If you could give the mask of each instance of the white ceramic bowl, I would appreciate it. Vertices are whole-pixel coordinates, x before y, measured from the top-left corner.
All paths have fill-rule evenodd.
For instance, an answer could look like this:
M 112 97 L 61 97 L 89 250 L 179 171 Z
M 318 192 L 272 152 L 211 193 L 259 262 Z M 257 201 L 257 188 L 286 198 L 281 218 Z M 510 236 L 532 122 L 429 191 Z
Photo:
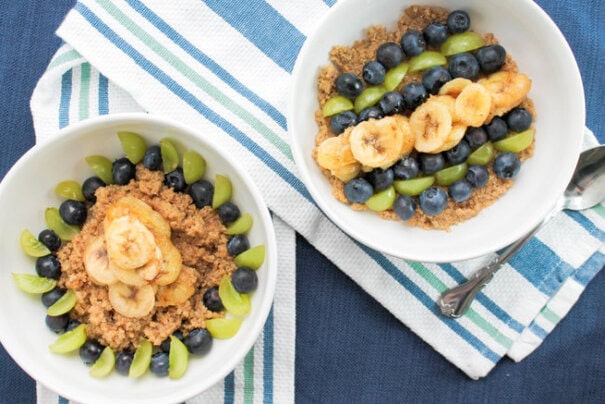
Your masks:
M 166 119 L 142 114 L 122 114 L 107 116 L 82 122 L 66 128 L 56 135 L 32 148 L 10 170 L 0 185 L 0 254 L 2 261 L 0 272 L 0 295 L 4 298 L 0 310 L 0 340 L 13 359 L 33 378 L 65 397 L 80 402 L 93 403 L 98 402 L 157 403 L 181 402 L 203 391 L 222 379 L 243 359 L 261 332 L 273 300 L 277 270 L 277 257 L 274 232 L 268 210 L 252 180 L 227 154 L 216 147 L 211 140 L 180 124 Z M 47 329 L 44 321 L 45 311 L 39 296 L 26 295 L 17 288 L 11 277 L 11 272 L 35 273 L 33 260 L 23 253 L 19 244 L 19 233 L 27 227 L 35 234 L 45 228 L 43 214 L 46 207 L 59 205 L 61 200 L 54 192 L 54 187 L 60 180 L 73 179 L 81 181 L 93 174 L 84 161 L 85 155 L 100 154 L 112 158 L 124 156 L 116 133 L 123 130 L 137 132 L 145 138 L 148 145 L 157 144 L 162 137 L 168 136 L 183 148 L 196 150 L 206 158 L 207 166 L 205 177 L 213 181 L 216 173 L 228 175 L 233 183 L 233 200 L 243 211 L 253 215 L 254 225 L 248 235 L 252 246 L 264 243 L 267 251 L 266 260 L 258 271 L 259 285 L 252 298 L 252 310 L 246 317 L 235 337 L 225 340 L 215 339 L 210 352 L 202 357 L 190 357 L 188 370 L 181 379 L 158 378 L 148 372 L 142 379 L 130 379 L 115 373 L 104 379 L 92 378 L 76 353 L 71 355 L 59 355 L 51 353 L 47 346 L 58 336 Z
M 584 95 L 578 67 L 566 40 L 553 22 L 542 9 L 531 0 L 340 0 L 318 24 L 315 32 L 305 42 L 294 68 L 288 118 L 288 126 L 295 160 L 303 180 L 318 205 L 331 220 L 352 237 L 375 249 L 397 257 L 424 262 L 451 262 L 479 256 L 502 248 L 529 232 L 547 213 L 564 190 L 572 174 L 581 146 L 585 118 Z M 524 163 L 513 187 L 509 192 L 474 218 L 452 227 L 450 232 L 412 228 L 399 222 L 382 220 L 373 212 L 357 212 L 332 197 L 330 185 L 311 156 L 318 127 L 314 120 L 314 111 L 318 108 L 316 81 L 320 67 L 329 64 L 328 53 L 333 45 L 351 45 L 355 40 L 363 37 L 365 28 L 378 24 L 393 30 L 404 8 L 413 4 L 441 6 L 450 9 L 464 9 L 471 15 L 471 29 L 480 32 L 493 32 L 502 44 L 518 63 L 519 70 L 529 75 L 533 82 L 530 94 L 537 110 L 535 155 Z

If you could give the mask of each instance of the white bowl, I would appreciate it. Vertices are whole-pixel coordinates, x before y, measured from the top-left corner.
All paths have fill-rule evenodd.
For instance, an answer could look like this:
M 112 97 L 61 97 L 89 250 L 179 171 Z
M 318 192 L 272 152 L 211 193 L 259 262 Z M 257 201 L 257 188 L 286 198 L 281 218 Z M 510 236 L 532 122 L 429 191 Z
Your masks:
M 562 194 L 571 176 L 580 151 L 585 120 L 584 92 L 578 68 L 566 40 L 553 22 L 542 9 L 531 0 L 371 0 L 340 0 L 318 24 L 316 30 L 306 41 L 300 53 L 294 69 L 288 117 L 288 125 L 294 157 L 302 179 L 320 208 L 340 228 L 363 244 L 390 255 L 416 261 L 433 262 L 452 262 L 471 258 L 495 251 L 515 241 L 535 227 L 554 205 L 555 200 Z M 330 184 L 311 156 L 318 127 L 314 119 L 314 111 L 318 108 L 316 80 L 320 67 L 329 64 L 329 51 L 333 45 L 351 45 L 357 39 L 363 38 L 366 27 L 379 24 L 393 30 L 404 8 L 413 4 L 439 6 L 451 9 L 464 9 L 471 15 L 471 29 L 480 32 L 493 32 L 502 44 L 518 63 L 519 70 L 529 75 L 533 82 L 530 94 L 537 110 L 535 155 L 523 164 L 515 184 L 510 191 L 474 218 L 452 227 L 450 231 L 424 230 L 407 226 L 400 222 L 383 220 L 372 212 L 357 212 L 332 197 Z
M 211 140 L 177 122 L 144 114 L 117 114 L 89 120 L 65 128 L 55 136 L 33 147 L 10 170 L 0 185 L 0 254 L 2 261 L 0 272 L 0 295 L 4 298 L 0 309 L 0 340 L 10 355 L 30 376 L 68 399 L 86 403 L 104 402 L 151 403 L 181 402 L 212 386 L 226 376 L 246 355 L 262 330 L 273 300 L 277 271 L 277 256 L 274 232 L 268 210 L 250 177 L 227 154 L 216 147 Z M 248 236 L 252 246 L 265 243 L 267 252 L 265 262 L 258 271 L 259 285 L 252 297 L 252 309 L 233 338 L 225 340 L 215 339 L 209 353 L 202 357 L 190 356 L 188 371 L 181 379 L 158 378 L 148 372 L 142 379 L 130 379 L 115 373 L 104 379 L 96 379 L 88 375 L 88 367 L 83 364 L 77 353 L 70 355 L 59 355 L 51 353 L 48 346 L 57 336 L 44 325 L 45 309 L 38 296 L 28 295 L 18 290 L 11 277 L 11 272 L 35 273 L 33 260 L 23 253 L 19 244 L 19 234 L 26 227 L 36 234 L 46 227 L 43 214 L 46 207 L 58 206 L 61 200 L 54 192 L 54 187 L 60 180 L 73 179 L 81 181 L 93 174 L 84 161 L 85 155 L 100 154 L 112 158 L 123 156 L 116 131 L 133 131 L 142 135 L 149 145 L 158 143 L 161 138 L 168 136 L 183 147 L 196 150 L 206 158 L 207 170 L 205 177 L 213 181 L 216 173 L 228 175 L 233 183 L 233 200 L 243 211 L 253 215 L 254 224 Z

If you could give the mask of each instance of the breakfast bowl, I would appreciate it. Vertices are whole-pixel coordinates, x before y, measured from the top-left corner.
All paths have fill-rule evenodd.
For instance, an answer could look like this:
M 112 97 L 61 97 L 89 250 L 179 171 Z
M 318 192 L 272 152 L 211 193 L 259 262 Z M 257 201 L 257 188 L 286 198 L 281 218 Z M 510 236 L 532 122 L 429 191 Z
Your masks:
M 0 281 L 4 303 L 0 311 L 0 340 L 9 354 L 31 377 L 67 399 L 86 403 L 103 402 L 154 403 L 181 402 L 207 389 L 227 376 L 247 354 L 262 331 L 272 304 L 277 274 L 277 255 L 274 232 L 268 209 L 249 175 L 210 139 L 180 123 L 162 117 L 135 113 L 109 115 L 80 122 L 62 129 L 59 133 L 34 146 L 12 167 L 0 184 L 0 222 L 3 230 L 0 236 L 0 248 L 3 259 Z M 220 306 L 212 309 L 213 316 L 238 320 L 239 328 L 229 336 L 216 334 L 208 327 L 212 340 L 208 344 L 208 332 L 204 331 L 204 350 L 189 354 L 191 346 L 186 344 L 187 338 L 167 336 L 170 352 L 185 352 L 186 368 L 175 369 L 169 378 L 168 367 L 160 364 L 162 377 L 148 369 L 149 362 L 132 377 L 118 373 L 111 365 L 105 373 L 94 377 L 89 374 L 94 365 L 85 366 L 77 349 L 62 353 L 50 352 L 58 340 L 69 332 L 52 332 L 45 323 L 48 305 L 41 303 L 40 293 L 27 293 L 19 289 L 13 278 L 14 274 L 37 275 L 36 258 L 26 255 L 21 238 L 25 229 L 35 236 L 49 227 L 47 215 L 49 208 L 63 206 L 64 194 L 56 186 L 68 179 L 82 184 L 97 172 L 90 163 L 89 156 L 103 156 L 113 162 L 134 155 L 118 133 L 143 141 L 148 152 L 155 145 L 161 145 L 161 164 L 152 171 L 160 183 L 164 181 L 169 152 L 178 158 L 171 163 L 188 171 L 188 188 L 181 191 L 165 188 L 149 192 L 151 200 L 162 204 L 164 195 L 188 201 L 193 200 L 187 195 L 193 181 L 213 183 L 216 197 L 219 187 L 230 190 L 221 202 L 212 198 L 199 206 L 195 203 L 183 210 L 195 215 L 207 211 L 208 227 L 214 222 L 218 228 L 206 230 L 219 234 L 216 248 L 211 250 L 213 257 L 201 255 L 199 263 L 187 262 L 187 267 L 202 268 L 203 263 L 218 259 L 220 250 L 225 252 L 231 271 L 245 265 L 237 257 L 262 245 L 265 253 L 252 264 L 256 285 L 236 296 L 244 296 L 249 304 L 247 309 L 236 314 Z M 201 297 L 203 281 L 212 274 L 199 269 L 187 295 L 178 302 L 167 302 L 180 309 L 171 312 L 183 313 L 184 307 L 200 308 L 207 301 Z M 94 207 L 100 203 L 100 192 L 96 189 L 97 200 L 93 204 L 87 200 L 88 217 L 82 227 L 82 231 L 69 242 L 64 239 L 56 256 L 72 258 L 77 255 L 76 237 L 83 234 Z M 248 224 L 237 229 L 235 215 L 228 220 L 218 212 L 226 200 L 239 208 L 240 217 L 246 215 Z M 126 218 L 144 223 L 158 242 L 158 235 L 136 208 L 113 218 L 106 229 Z M 179 277 L 162 286 L 157 274 L 144 287 L 152 285 L 155 292 L 155 304 L 161 309 L 159 291 L 180 284 Z M 109 282 L 107 287 L 89 271 L 88 255 L 84 254 L 84 267 L 95 288 L 112 288 L 116 283 Z M 232 250 L 226 240 L 247 238 L 247 246 Z M 105 262 L 114 263 L 115 252 L 110 251 L 110 241 L 107 229 Z M 149 356 L 150 352 L 168 351 L 154 342 L 141 357 Z M 179 249 L 173 218 L 165 220 L 172 229 L 172 240 Z M 119 310 L 108 293 L 115 313 L 108 315 L 117 322 Z M 229 276 L 230 293 L 236 292 L 236 281 Z M 167 270 L 168 254 L 162 256 L 162 270 Z M 205 169 L 199 170 L 199 159 L 190 155 L 201 156 L 205 163 Z M 181 259 L 180 274 L 185 272 L 185 258 Z M 137 167 L 137 175 L 147 161 L 146 157 Z M 66 276 L 67 264 L 63 262 L 61 277 Z M 65 246 L 74 244 L 73 250 L 63 253 Z M 167 250 L 155 246 L 153 255 Z M 197 162 L 197 170 L 190 169 L 193 159 Z M 120 184 L 103 188 L 120 189 Z M 117 238 L 112 238 L 111 243 L 115 245 Z M 189 329 L 181 334 L 192 334 Z
M 453 1 L 437 0 L 404 1 L 398 0 L 343 0 L 334 5 L 316 27 L 303 46 L 294 68 L 288 116 L 288 127 L 294 158 L 303 181 L 319 207 L 332 221 L 352 238 L 376 250 L 395 257 L 424 262 L 456 262 L 495 252 L 528 233 L 552 208 L 565 189 L 574 169 L 581 148 L 585 118 L 584 96 L 580 73 L 571 50 L 555 24 L 539 6 L 530 0 L 517 0 L 509 2 L 466 0 Z M 370 27 L 381 26 L 393 33 L 405 9 L 415 5 L 465 11 L 470 18 L 470 30 L 485 35 L 491 33 L 514 61 L 516 69 L 530 79 L 531 87 L 525 97 L 531 101 L 532 155 L 524 160 L 509 189 L 463 220 L 436 228 L 409 225 L 406 220 L 378 213 L 385 206 L 373 209 L 363 202 L 351 205 L 346 186 L 351 177 L 342 180 L 340 188 L 333 186 L 335 171 L 326 165 L 320 167 L 318 157 L 320 153 L 317 138 L 324 135 L 320 123 L 322 111 L 326 117 L 326 99 L 338 91 L 324 83 L 319 86 L 319 79 L 332 74 L 324 67 L 331 65 L 330 51 L 336 46 L 351 47 L 359 40 L 365 40 Z M 362 124 L 354 93 L 349 104 L 341 99 L 335 105 L 345 111 L 354 107 L 357 116 L 350 119 L 348 126 L 340 123 L 342 134 L 333 137 L 350 136 L 349 145 L 358 166 L 356 178 L 369 178 L 366 172 L 387 168 L 370 164 L 373 160 L 355 153 L 353 141 L 356 128 L 373 121 L 367 113 Z M 360 58 L 359 65 L 378 57 L 375 52 L 368 56 L 356 51 L 345 51 L 338 62 L 345 66 L 349 59 Z M 366 89 L 372 86 L 360 72 L 354 72 Z M 357 150 L 364 150 L 359 142 L 364 137 L 356 137 Z M 422 201 L 416 198 L 416 214 L 420 211 Z M 510 110 L 498 113 L 507 121 Z M 403 62 L 411 66 L 412 60 L 404 54 Z M 379 176 L 367 180 L 376 187 Z M 467 123 L 468 127 L 486 125 L 489 121 L 478 124 Z M 447 147 L 433 152 L 439 154 L 447 153 Z M 442 194 L 451 192 L 446 185 Z M 399 44 L 399 37 L 391 40 Z M 475 48 L 464 52 L 478 52 Z

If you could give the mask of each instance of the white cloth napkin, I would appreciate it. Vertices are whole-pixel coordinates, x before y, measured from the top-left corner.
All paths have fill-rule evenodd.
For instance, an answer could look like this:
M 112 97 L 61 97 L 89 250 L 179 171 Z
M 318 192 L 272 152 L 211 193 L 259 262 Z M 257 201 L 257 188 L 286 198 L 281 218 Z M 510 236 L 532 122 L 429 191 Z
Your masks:
M 41 138 L 53 134 L 57 128 L 92 115 L 137 110 L 166 115 L 189 124 L 208 136 L 214 136 L 253 176 L 272 212 L 299 233 L 418 335 L 473 379 L 485 376 L 505 354 L 519 361 L 535 349 L 573 305 L 586 285 L 605 263 L 605 209 L 602 205 L 589 211 L 559 214 L 516 256 L 480 294 L 466 315 L 454 321 L 439 315 L 436 301 L 444 290 L 461 282 L 494 255 L 459 263 L 433 264 L 410 262 L 386 256 L 354 242 L 330 222 L 312 202 L 298 175 L 288 144 L 285 113 L 292 68 L 303 42 L 332 2 L 310 0 L 302 2 L 249 0 L 240 2 L 209 0 L 140 1 L 81 0 L 68 15 L 57 33 L 66 42 L 57 53 L 35 90 L 31 104 L 37 136 Z M 595 137 L 586 131 L 587 146 L 596 143 Z M 289 378 L 295 372 L 291 364 Z

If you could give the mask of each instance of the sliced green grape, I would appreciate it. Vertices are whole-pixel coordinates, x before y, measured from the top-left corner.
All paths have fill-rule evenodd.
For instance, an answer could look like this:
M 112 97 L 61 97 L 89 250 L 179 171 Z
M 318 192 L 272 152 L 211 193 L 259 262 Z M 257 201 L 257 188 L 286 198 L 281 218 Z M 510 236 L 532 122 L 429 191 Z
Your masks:
M 217 174 L 215 178 L 213 199 L 212 202 L 212 206 L 215 210 L 226 202 L 230 200 L 232 193 L 232 184 L 230 179 L 226 176 L 219 174 Z
M 227 339 L 233 337 L 238 331 L 240 327 L 243 320 L 241 317 L 235 317 L 231 318 L 218 318 L 210 319 L 206 320 L 206 325 L 207 329 L 214 338 L 221 339 Z
M 253 224 L 253 219 L 251 215 L 247 213 L 243 213 L 240 217 L 226 227 L 226 235 L 232 235 L 243 234 L 249 231 Z
M 488 163 L 492 160 L 494 153 L 494 147 L 491 142 L 487 142 L 482 145 L 470 154 L 467 160 L 467 165 L 484 165 Z
M 411 196 L 416 196 L 426 189 L 427 189 L 434 184 L 435 180 L 434 176 L 427 176 L 425 177 L 420 177 L 411 179 L 403 180 L 396 180 L 393 185 L 395 189 L 399 194 Z
M 60 238 L 67 241 L 71 240 L 74 236 L 80 232 L 80 228 L 78 226 L 66 224 L 61 217 L 58 209 L 54 207 L 45 209 L 45 219 L 47 227 L 52 230 L 55 231 Z
M 70 311 L 75 305 L 77 302 L 76 292 L 69 288 L 57 301 L 47 308 L 47 314 L 51 316 L 58 316 L 66 313 Z
M 390 185 L 390 187 L 375 194 L 366 201 L 365 203 L 368 208 L 374 211 L 383 211 L 389 209 L 393 204 L 396 198 L 396 193 L 394 187 Z
M 265 244 L 260 244 L 245 251 L 241 253 L 234 258 L 234 263 L 238 266 L 246 266 L 251 268 L 255 270 L 261 266 L 264 261 L 265 257 Z
M 85 200 L 80 183 L 74 180 L 66 180 L 62 181 L 56 185 L 55 190 L 56 194 L 64 198 L 69 199 L 80 201 L 84 201 Z
M 394 91 L 401 83 L 405 77 L 408 71 L 409 67 L 408 63 L 400 63 L 400 64 L 390 69 L 386 72 L 384 81 L 383 86 L 386 91 Z
M 42 243 L 27 229 L 26 229 L 21 232 L 19 240 L 22 250 L 28 255 L 32 257 L 40 257 L 48 255 L 52 252 Z
M 205 172 L 206 167 L 206 163 L 204 159 L 200 154 L 193 150 L 189 150 L 183 154 L 183 172 L 185 180 L 187 184 L 191 184 L 201 179 Z
M 187 369 L 188 365 L 189 353 L 187 348 L 183 342 L 179 339 L 173 335 L 171 335 L 170 340 L 169 363 L 169 370 L 168 374 L 170 379 L 178 379 L 182 377 L 185 373 Z
M 122 148 L 124 151 L 127 158 L 134 164 L 139 163 L 143 158 L 145 154 L 147 147 L 143 138 L 139 134 L 132 132 L 122 131 L 117 134 L 119 138 Z
M 106 157 L 99 155 L 86 156 L 85 160 L 94 173 L 104 182 L 107 184 L 113 184 L 112 166 L 113 166 L 112 162 Z
M 55 288 L 57 281 L 54 279 L 39 276 L 31 274 L 19 273 L 12 273 L 12 276 L 18 288 L 22 291 L 26 293 L 35 294 L 40 294 L 45 293 Z
M 250 312 L 251 306 L 250 298 L 249 294 L 241 294 L 234 289 L 231 280 L 231 276 L 224 276 L 219 284 L 219 296 L 224 306 L 228 312 L 236 316 L 244 316 Z
M 113 370 L 115 363 L 115 355 L 110 346 L 106 346 L 99 357 L 91 367 L 89 371 L 90 376 L 98 378 L 105 377 L 109 375 Z
M 345 111 L 352 110 L 354 107 L 352 101 L 340 95 L 336 95 L 327 100 L 322 109 L 323 116 L 326 117 L 332 116 Z
M 440 51 L 445 56 L 449 56 L 460 53 L 474 50 L 484 46 L 485 42 L 482 36 L 476 32 L 469 31 L 452 35 L 441 45 Z
M 86 333 L 86 324 L 81 324 L 77 326 L 77 327 L 70 331 L 66 332 L 58 337 L 53 343 L 49 345 L 50 350 L 54 353 L 63 354 L 67 353 L 72 352 L 80 348 L 86 341 L 87 336 Z
M 425 70 L 435 66 L 442 66 L 447 64 L 447 61 L 444 55 L 438 52 L 434 51 L 425 51 L 420 54 L 411 58 L 409 61 L 409 72 L 416 72 Z
M 495 149 L 500 151 L 507 152 L 512 152 L 516 153 L 520 152 L 528 147 L 532 144 L 534 133 L 533 129 L 529 129 L 522 132 L 516 133 L 493 143 Z
M 364 89 L 360 95 L 356 97 L 354 105 L 355 111 L 357 114 L 366 108 L 375 105 L 382 97 L 386 92 L 385 87 L 381 86 L 372 86 Z
M 466 175 L 467 171 L 467 167 L 466 163 L 461 163 L 438 171 L 434 174 L 437 185 L 447 186 L 461 179 Z
M 130 367 L 128 376 L 131 378 L 137 378 L 141 376 L 146 372 L 150 365 L 153 347 L 152 343 L 148 339 L 143 339 L 134 354 L 133 360 Z
M 178 152 L 171 140 L 167 138 L 160 139 L 160 149 L 162 160 L 164 173 L 168 173 L 174 171 L 178 167 L 179 161 L 179 157 Z

